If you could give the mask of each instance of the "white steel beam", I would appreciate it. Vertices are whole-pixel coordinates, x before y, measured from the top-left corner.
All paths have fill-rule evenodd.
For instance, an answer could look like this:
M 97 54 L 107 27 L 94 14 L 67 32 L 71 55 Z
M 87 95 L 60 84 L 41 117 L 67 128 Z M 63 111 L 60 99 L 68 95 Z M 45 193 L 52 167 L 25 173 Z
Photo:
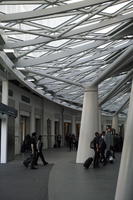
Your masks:
M 64 5 L 56 7 L 50 8 L 39 10 L 37 10 L 26 12 L 12 14 L 2 15 L 0 15 L 0 20 L 1 22 L 5 22 L 21 20 L 21 21 L 24 20 L 30 19 L 43 17 L 57 14 L 62 13 L 68 12 L 69 11 L 83 8 L 96 5 L 99 4 L 106 3 L 114 0 L 92 0 L 94 1 L 88 0 L 84 0 L 86 1 L 81 1 L 76 3 L 72 3 L 67 5 Z
M 80 28 L 75 29 L 77 30 L 73 30 L 65 34 L 64 36 L 67 37 L 80 34 L 87 32 L 94 31 L 98 29 L 111 26 L 111 25 L 120 23 L 126 20 L 131 20 L 133 18 L 133 14 L 131 12 L 130 14 L 117 16 L 117 17 L 110 18 L 106 20 L 104 20 L 99 23 L 98 23 L 91 25 L 88 24 L 88 26 L 86 25 L 87 26 Z
M 99 41 L 101 42 L 97 41 L 99 42 L 91 43 L 90 45 L 86 44 L 86 45 L 80 47 L 80 48 L 78 47 L 73 49 L 69 49 L 69 51 L 67 50 L 63 52 L 51 54 L 49 55 L 45 55 L 38 58 L 28 59 L 24 60 L 23 58 L 23 60 L 19 60 L 16 62 L 16 66 L 22 67 L 26 67 L 36 65 L 42 64 L 46 62 L 50 62 L 56 60 L 58 60 L 62 58 L 67 57 L 72 55 L 77 54 L 83 51 L 85 51 L 89 49 L 98 47 L 98 46 L 103 44 L 103 42 Z
M 57 35 L 55 39 L 67 39 L 65 38 L 69 39 L 69 37 L 76 35 L 77 35 L 87 32 L 93 31 L 101 28 L 108 27 L 111 25 L 119 23 L 123 21 L 127 21 L 133 18 L 133 14 L 131 13 L 126 15 L 120 16 L 119 16 L 106 20 L 105 20 L 101 22 L 96 24 L 90 25 L 89 24 L 84 27 L 76 29 L 77 30 L 72 30 L 64 34 L 62 37 L 58 38 L 58 37 Z M 49 42 L 50 42 L 54 39 L 51 38 L 40 38 L 36 40 L 31 40 L 24 42 L 19 42 L 15 44 L 12 44 L 10 43 L 5 46 L 12 48 L 21 47 L 32 45 L 36 45 L 40 43 Z M 21 32 L 23 31 L 18 29 L 20 33 Z M 35 35 L 40 34 L 35 32 Z M 8 29 L 7 25 L 5 28 L 6 29 Z M 32 31 L 31 35 L 33 33 Z M 45 35 L 43 36 L 45 37 Z M 14 29 L 15 31 L 15 28 Z
M 71 85 L 73 85 L 84 88 L 85 87 L 81 84 L 80 83 L 76 83 L 76 82 L 61 78 L 56 77 L 48 74 L 43 73 L 45 72 L 30 70 L 29 69 L 25 71 L 31 73 L 42 76 L 43 77 L 45 77 L 56 80 L 57 81 L 59 81 L 67 83 Z
M 117 90 L 120 86 L 121 88 L 124 83 L 125 85 L 125 83 L 128 79 L 132 77 L 133 73 L 133 70 L 131 70 L 117 85 L 111 90 L 110 91 L 99 103 L 99 107 L 100 106 L 106 102 L 113 94 L 116 90 L 117 92 Z
M 129 103 L 130 98 L 128 98 L 120 107 L 115 113 L 114 115 L 116 115 L 122 111 Z
M 37 32 L 29 31 L 22 29 L 15 28 L 7 26 L 0 25 L 0 29 L 5 30 L 9 30 L 22 33 L 30 34 L 39 36 L 46 37 L 50 39 L 54 37 L 51 37 L 51 36 L 39 33 L 39 31 Z
M 119 67 L 119 69 L 122 67 L 124 62 L 132 56 L 133 52 L 133 45 L 129 46 L 131 47 L 128 47 L 126 51 L 122 54 L 109 66 L 108 67 L 103 73 L 100 77 L 93 81 L 91 85 L 92 86 L 98 85 L 100 83 L 106 78 L 108 77 L 111 72 L 112 74 L 112 71 Z

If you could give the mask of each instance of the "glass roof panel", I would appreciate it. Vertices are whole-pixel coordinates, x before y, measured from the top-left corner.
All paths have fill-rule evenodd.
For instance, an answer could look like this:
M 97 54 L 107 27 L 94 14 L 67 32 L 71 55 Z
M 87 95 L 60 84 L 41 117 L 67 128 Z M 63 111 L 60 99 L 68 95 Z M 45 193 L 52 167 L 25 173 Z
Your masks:
M 44 25 L 48 27 L 54 28 L 59 26 L 60 25 L 73 17 L 74 16 L 67 16 L 63 17 L 57 18 L 58 17 L 54 18 L 49 19 L 51 18 L 40 20 L 33 21 L 31 22 L 35 22 L 39 24 Z
M 2 12 L 6 14 L 16 13 L 28 11 L 31 11 L 39 6 L 41 4 L 38 4 L 34 5 L 0 5 L 0 12 Z
M 24 81 L 29 87 L 31 83 L 39 94 L 43 95 L 53 101 L 75 109 L 80 109 L 83 102 L 84 87 L 90 85 L 105 73 L 133 43 L 132 21 L 133 19 L 132 12 L 133 14 L 133 2 L 128 0 L 109 1 L 105 2 L 100 1 L 70 0 L 52 0 L 42 1 L 42 5 L 34 1 L 32 3 L 25 0 L 23 4 L 19 1 L 11 1 L 6 4 L 5 0 L 4 5 L 0 1 L 0 9 L 2 17 L 2 21 L 0 18 L 0 33 L 4 36 L 0 36 L 0 46 L 3 51 L 12 61 L 18 74 L 20 73 L 24 77 Z M 98 94 L 99 96 L 99 101 L 102 101 L 119 82 L 125 78 L 127 74 L 132 68 L 132 59 L 128 58 L 122 65 L 116 66 L 116 69 L 107 75 L 99 86 Z M 130 90 L 131 80 L 127 80 L 129 84 L 122 84 L 111 98 L 105 101 L 102 107 L 103 110 L 107 110 L 110 112 L 118 110 L 129 95 Z M 16 18 L 24 12 L 25 19 L 21 15 L 22 20 Z M 13 53 L 15 57 L 11 57 Z M 12 20 L 10 22 L 10 16 Z
M 96 33 L 108 33 L 109 32 L 118 26 L 120 25 L 118 24 L 116 24 L 109 27 L 105 28 L 104 28 L 100 30 L 95 32 Z
M 125 2 L 121 3 L 120 3 L 109 7 L 103 10 L 103 12 L 112 14 L 116 12 L 123 7 L 127 5 L 130 1 Z
M 35 39 L 37 36 L 29 34 L 26 34 L 20 33 L 18 34 L 11 34 L 12 39 L 13 38 L 21 40 L 26 41 L 26 40 Z M 6 34 L 11 35 L 7 33 L 6 33 Z
M 49 46 L 58 47 L 69 41 L 70 40 L 64 39 L 62 40 L 55 41 L 48 43 Z

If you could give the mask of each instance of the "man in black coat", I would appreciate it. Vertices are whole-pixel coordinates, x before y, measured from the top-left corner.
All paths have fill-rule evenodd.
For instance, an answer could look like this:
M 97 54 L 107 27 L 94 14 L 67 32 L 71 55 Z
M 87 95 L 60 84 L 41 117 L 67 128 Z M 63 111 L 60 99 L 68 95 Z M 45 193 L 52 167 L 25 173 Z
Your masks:
M 47 165 L 49 163 L 47 162 L 46 161 L 43 155 L 42 150 L 43 146 L 42 137 L 41 134 L 38 138 L 37 145 L 37 151 L 36 164 L 37 164 L 39 156 L 40 157 L 44 165 Z
M 37 143 L 36 132 L 34 132 L 32 133 L 31 142 L 31 158 L 32 156 L 31 165 L 31 169 L 38 169 L 34 166 L 36 165 L 37 151 Z
M 97 132 L 96 131 L 95 136 L 93 141 L 94 143 L 94 150 L 95 154 L 94 157 L 93 168 L 99 168 L 99 160 L 100 156 L 99 147 L 99 133 Z

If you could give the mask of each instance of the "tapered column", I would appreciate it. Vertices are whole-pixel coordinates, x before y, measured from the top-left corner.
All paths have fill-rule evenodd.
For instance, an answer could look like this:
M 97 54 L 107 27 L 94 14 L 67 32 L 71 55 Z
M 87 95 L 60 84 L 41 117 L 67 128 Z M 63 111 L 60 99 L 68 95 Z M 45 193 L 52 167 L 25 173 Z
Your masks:
M 127 119 L 124 123 L 124 133 L 123 138 L 125 138 L 125 136 L 127 125 Z
M 112 121 L 112 129 L 113 127 L 118 135 L 119 132 L 118 119 L 118 115 L 114 115 L 116 116 L 113 116 Z
M 30 121 L 30 133 L 35 132 L 35 111 L 33 106 L 31 110 Z
M 93 156 L 94 153 L 92 149 L 90 149 L 90 143 L 93 138 L 94 138 L 94 134 L 97 130 L 98 132 L 98 96 L 97 87 L 88 87 L 85 91 L 84 97 L 82 114 L 81 123 L 80 133 L 79 140 L 78 150 L 77 154 L 77 158 L 76 162 L 79 163 L 83 163 L 88 157 Z
M 76 135 L 76 125 L 75 116 L 72 116 L 72 134 Z
M 99 128 L 98 132 L 101 133 L 102 132 L 102 128 L 101 115 L 101 108 L 99 108 L 98 111 L 98 119 L 99 125 L 98 123 L 99 127 Z
M 64 130 L 64 108 L 62 108 L 60 115 L 59 128 L 59 133 L 61 136 L 61 146 L 64 146 L 65 144 Z
M 130 100 L 128 112 L 127 124 L 125 136 L 124 141 L 123 150 L 122 154 L 120 167 L 118 179 L 116 192 L 115 199 L 116 200 L 132 200 L 133 198 L 133 111 L 133 85 L 132 83 L 132 88 Z
M 8 122 L 8 118 L 6 114 L 2 119 L 1 122 L 1 163 L 7 163 L 7 134 Z M 8 102 L 8 82 L 9 81 L 6 80 L 2 81 L 2 103 L 6 104 L 7 106 Z

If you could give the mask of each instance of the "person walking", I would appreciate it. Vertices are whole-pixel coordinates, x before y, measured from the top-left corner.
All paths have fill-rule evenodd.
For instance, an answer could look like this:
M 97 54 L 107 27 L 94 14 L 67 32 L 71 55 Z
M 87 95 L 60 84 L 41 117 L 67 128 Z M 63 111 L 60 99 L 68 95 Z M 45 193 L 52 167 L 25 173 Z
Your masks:
M 93 164 L 93 168 L 99 168 L 99 160 L 100 156 L 99 147 L 99 133 L 97 132 L 96 131 L 95 136 L 93 141 L 94 143 L 94 152 L 95 152 Z
M 24 166 L 25 166 L 27 169 L 30 164 L 30 168 L 33 169 L 38 169 L 35 167 L 36 161 L 37 152 L 36 139 L 36 132 L 34 132 L 33 131 L 32 136 L 30 140 L 30 143 L 31 151 L 30 155 L 27 159 L 23 161 Z
M 31 162 L 31 169 L 38 169 L 34 166 L 36 165 L 37 151 L 37 140 L 36 136 L 37 138 L 36 134 L 37 136 L 36 132 L 34 132 L 32 133 L 31 142 L 31 159 L 32 157 Z
M 99 146 L 100 158 L 100 162 L 104 163 L 102 164 L 105 165 L 106 165 L 106 159 L 105 155 L 106 145 L 104 138 L 105 138 L 105 132 L 103 131 L 100 135 L 99 142 Z
M 59 133 L 57 136 L 57 147 L 60 148 L 61 146 L 61 135 Z
M 39 135 L 37 143 L 37 152 L 36 163 L 37 166 L 38 162 L 38 158 L 40 157 L 44 165 L 44 166 L 48 164 L 48 161 L 47 163 L 43 155 L 42 150 L 43 146 L 42 137 L 43 136 Z

